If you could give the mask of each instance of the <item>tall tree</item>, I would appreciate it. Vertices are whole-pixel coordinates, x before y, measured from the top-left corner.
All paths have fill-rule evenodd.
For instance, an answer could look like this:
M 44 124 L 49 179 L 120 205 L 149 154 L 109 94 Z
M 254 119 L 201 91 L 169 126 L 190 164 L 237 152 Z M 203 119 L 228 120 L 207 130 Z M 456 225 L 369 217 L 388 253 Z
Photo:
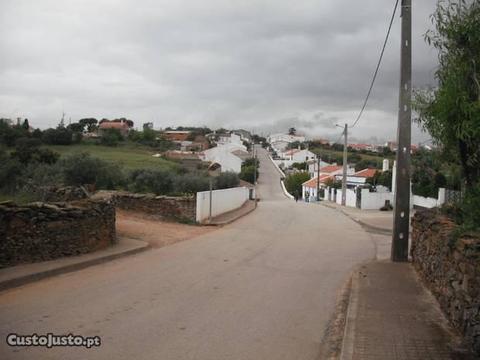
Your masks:
M 435 47 L 439 53 L 439 67 L 435 74 L 439 85 L 434 89 L 426 91 L 420 91 L 416 93 L 415 108 L 419 115 L 418 121 L 431 135 L 448 156 L 460 162 L 467 190 L 475 188 L 480 182 L 480 31 L 480 2 L 476 0 L 465 1 L 440 0 L 432 17 L 436 29 L 426 33 L 425 37 L 427 42 Z

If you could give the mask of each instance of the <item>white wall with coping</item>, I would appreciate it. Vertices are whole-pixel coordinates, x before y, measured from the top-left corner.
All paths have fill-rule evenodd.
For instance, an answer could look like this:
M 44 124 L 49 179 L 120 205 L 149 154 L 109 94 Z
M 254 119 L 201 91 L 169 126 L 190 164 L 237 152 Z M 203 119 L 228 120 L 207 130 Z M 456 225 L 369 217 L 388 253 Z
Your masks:
M 369 189 L 361 189 L 361 210 L 378 210 L 385 205 L 385 200 L 389 200 L 391 205 L 393 206 L 393 194 L 390 192 L 370 192 Z
M 438 198 L 435 198 L 425 197 L 417 195 L 413 195 L 413 197 L 412 201 L 414 206 L 416 206 L 426 208 L 431 208 L 438 207 L 444 204 L 446 199 L 446 189 L 444 188 L 439 188 L 438 191 Z
M 249 198 L 249 190 L 246 186 L 226 189 L 216 190 L 212 191 L 212 217 L 214 217 L 241 207 Z M 210 201 L 210 191 L 204 191 L 202 192 L 198 192 L 196 196 L 196 221 L 201 223 L 208 219 L 209 215 Z

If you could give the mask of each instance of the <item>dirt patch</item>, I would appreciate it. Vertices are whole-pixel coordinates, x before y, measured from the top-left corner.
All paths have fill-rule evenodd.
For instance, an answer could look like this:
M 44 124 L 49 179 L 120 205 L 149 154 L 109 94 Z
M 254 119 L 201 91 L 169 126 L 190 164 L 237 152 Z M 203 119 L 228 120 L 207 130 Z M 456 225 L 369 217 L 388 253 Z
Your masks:
M 130 211 L 121 210 L 117 209 L 116 216 L 116 223 L 117 235 L 140 240 L 148 242 L 152 247 L 157 248 L 173 244 L 180 241 L 191 239 L 215 230 L 215 227 L 206 227 L 195 225 L 190 225 L 173 222 L 168 222 L 163 220 L 159 220 L 152 216 L 146 214 Z

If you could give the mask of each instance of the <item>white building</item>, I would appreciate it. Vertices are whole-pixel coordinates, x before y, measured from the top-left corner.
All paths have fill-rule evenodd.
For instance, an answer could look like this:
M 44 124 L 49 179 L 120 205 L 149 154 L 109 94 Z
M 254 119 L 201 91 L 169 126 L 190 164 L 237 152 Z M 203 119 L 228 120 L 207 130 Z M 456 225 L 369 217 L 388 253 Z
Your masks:
M 270 144 L 273 149 L 278 153 L 284 151 L 288 145 L 289 144 L 295 142 L 304 142 L 306 137 L 302 136 L 283 134 L 273 134 L 268 137 L 267 140 Z
M 208 161 L 214 163 L 218 163 L 221 167 L 221 172 L 232 171 L 239 174 L 241 170 L 242 159 L 234 154 L 233 152 L 237 152 L 239 151 L 246 152 L 246 146 L 232 143 L 226 143 L 228 144 L 219 145 L 215 147 L 208 149 L 204 151 L 200 154 L 200 158 L 204 161 Z
M 282 152 L 282 155 L 283 159 L 288 160 L 295 162 L 301 163 L 302 162 L 307 162 L 307 161 L 316 159 L 316 154 L 315 154 L 307 149 L 302 150 L 298 149 L 291 149 L 284 152 Z

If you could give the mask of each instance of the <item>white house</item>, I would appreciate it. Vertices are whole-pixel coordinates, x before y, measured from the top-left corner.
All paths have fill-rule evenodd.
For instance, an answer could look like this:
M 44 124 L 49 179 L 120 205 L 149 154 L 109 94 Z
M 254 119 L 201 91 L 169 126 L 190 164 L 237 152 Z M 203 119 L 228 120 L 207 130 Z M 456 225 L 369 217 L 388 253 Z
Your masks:
M 297 141 L 300 142 L 304 142 L 306 137 L 302 136 L 283 134 L 271 134 L 267 139 L 273 149 L 277 152 L 283 152 L 289 144 Z
M 367 168 L 354 173 L 355 174 L 348 174 L 347 172 L 347 177 L 346 182 L 347 188 L 355 188 L 361 185 L 367 184 L 366 183 L 367 179 L 373 177 L 377 172 L 381 172 L 377 169 Z M 342 173 L 335 175 L 335 180 L 338 181 L 342 181 L 343 177 Z
M 302 150 L 298 149 L 291 149 L 282 153 L 282 157 L 286 160 L 288 160 L 301 163 L 302 162 L 306 162 L 310 160 L 316 159 L 316 154 L 313 153 L 307 149 Z
M 327 182 L 335 179 L 335 175 L 343 173 L 343 166 L 339 165 L 328 165 L 320 168 L 320 177 L 317 181 L 317 170 L 315 166 L 315 171 L 314 175 L 311 179 L 307 181 L 302 184 L 302 196 L 304 199 L 311 198 L 316 198 L 317 194 L 317 184 L 321 188 L 325 187 Z M 347 173 L 353 174 L 354 170 L 353 168 L 347 168 Z
M 208 149 L 204 151 L 200 154 L 200 158 L 204 161 L 208 161 L 214 163 L 218 163 L 221 167 L 221 172 L 232 171 L 236 173 L 240 173 L 241 169 L 242 159 L 234 154 L 233 152 L 237 152 L 239 151 L 246 152 L 246 148 L 244 145 L 240 145 L 231 143 L 226 143 L 228 144 L 221 145 Z

